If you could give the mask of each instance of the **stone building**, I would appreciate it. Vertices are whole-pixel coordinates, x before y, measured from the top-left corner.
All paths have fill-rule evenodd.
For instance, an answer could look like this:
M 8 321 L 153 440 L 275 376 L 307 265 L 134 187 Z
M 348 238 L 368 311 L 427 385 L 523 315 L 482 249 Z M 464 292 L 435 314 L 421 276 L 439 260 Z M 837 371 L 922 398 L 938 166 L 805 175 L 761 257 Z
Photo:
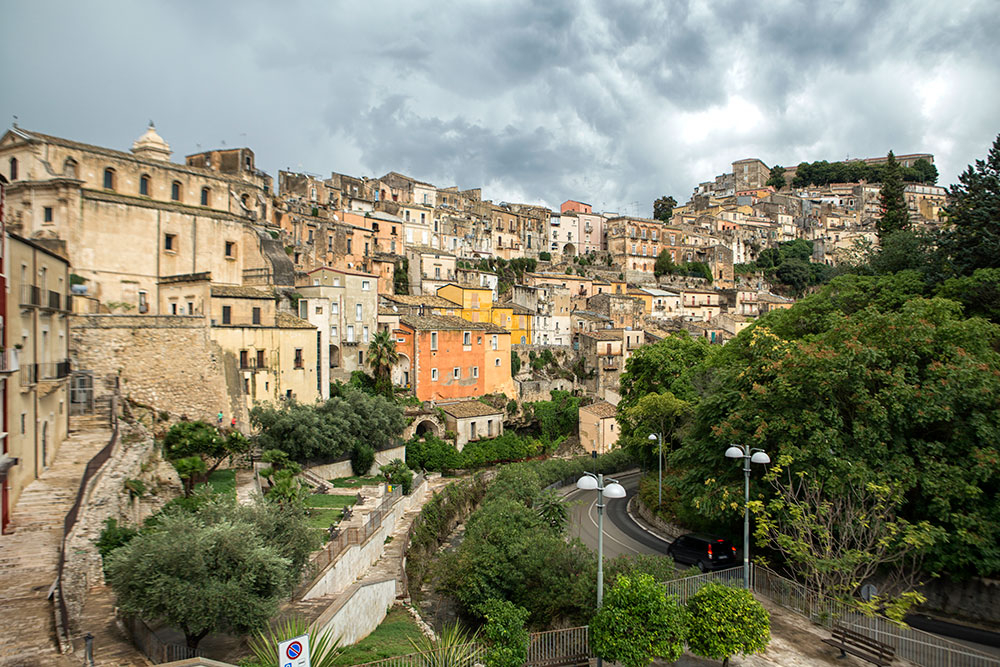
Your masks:
M 504 411 L 477 400 L 472 400 L 446 404 L 440 406 L 444 413 L 446 429 L 456 434 L 455 445 L 460 452 L 468 442 L 484 439 L 490 439 L 498 437 L 503 434 Z
M 68 433 L 69 403 L 68 388 L 70 369 L 68 348 L 69 344 L 70 282 L 69 264 L 63 256 L 38 243 L 8 232 L 5 236 L 3 257 L 9 288 L 7 310 L 1 324 L 6 345 L 0 358 L 0 382 L 4 387 L 3 424 L 3 455 L 0 460 L 4 528 L 9 517 L 9 510 L 17 501 L 24 487 L 39 476 L 51 463 Z
M 435 294 L 437 289 L 456 280 L 457 259 L 454 254 L 441 250 L 419 245 L 406 247 L 406 257 L 408 261 L 409 292 L 414 295 Z
M 169 161 L 171 150 L 151 125 L 127 153 L 13 127 L 0 138 L 0 163 L 11 175 L 6 201 L 6 219 L 8 228 L 30 239 L 55 239 L 63 242 L 75 275 L 87 291 L 107 307 L 153 315 L 160 300 L 157 288 L 160 277 L 188 273 L 210 272 L 216 282 L 239 286 L 247 275 L 261 275 L 272 284 L 292 285 L 292 265 L 278 241 L 269 232 L 267 222 L 271 215 L 270 178 L 254 166 L 252 151 L 246 148 L 189 155 L 185 165 Z
M 579 437 L 581 446 L 587 451 L 603 454 L 611 450 L 617 443 L 619 435 L 619 428 L 615 418 L 617 407 L 606 401 L 602 400 L 579 408 Z
M 640 326 L 644 315 L 644 304 L 642 299 L 628 295 L 602 293 L 590 297 L 587 301 L 587 310 L 608 317 L 616 328 L 636 328 Z

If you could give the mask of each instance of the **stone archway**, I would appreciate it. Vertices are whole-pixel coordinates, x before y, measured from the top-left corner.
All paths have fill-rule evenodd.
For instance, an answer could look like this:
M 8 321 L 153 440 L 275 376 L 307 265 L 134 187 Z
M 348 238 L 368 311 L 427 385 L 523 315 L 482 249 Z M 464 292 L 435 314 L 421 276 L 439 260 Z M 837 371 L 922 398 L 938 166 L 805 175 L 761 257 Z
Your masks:
M 429 419 L 425 419 L 416 423 L 414 434 L 417 438 L 425 437 L 429 434 L 436 437 L 440 437 L 438 424 L 433 420 Z
M 563 248 L 563 256 L 575 256 L 577 253 L 576 246 L 571 243 L 567 243 Z

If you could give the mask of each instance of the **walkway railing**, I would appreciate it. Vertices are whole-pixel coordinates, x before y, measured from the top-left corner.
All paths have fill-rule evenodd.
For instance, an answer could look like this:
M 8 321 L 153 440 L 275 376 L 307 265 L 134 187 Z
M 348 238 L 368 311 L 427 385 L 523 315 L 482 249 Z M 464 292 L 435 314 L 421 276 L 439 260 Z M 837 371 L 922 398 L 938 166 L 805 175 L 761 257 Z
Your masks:
M 119 614 L 119 618 L 132 640 L 134 645 L 154 664 L 160 664 L 175 661 L 205 656 L 200 649 L 191 649 L 185 645 L 174 644 L 163 642 L 147 624 L 138 618 Z
M 804 616 L 816 624 L 829 628 L 837 623 L 894 647 L 897 657 L 928 667 L 1000 667 L 1000 659 L 958 643 L 911 627 L 901 625 L 883 616 L 863 614 L 846 603 L 815 593 L 802 584 L 782 576 L 764 567 L 751 565 L 751 589 L 758 595 L 784 608 Z M 677 595 L 683 603 L 706 583 L 716 582 L 735 587 L 743 587 L 742 567 L 727 569 L 663 583 L 669 594 Z

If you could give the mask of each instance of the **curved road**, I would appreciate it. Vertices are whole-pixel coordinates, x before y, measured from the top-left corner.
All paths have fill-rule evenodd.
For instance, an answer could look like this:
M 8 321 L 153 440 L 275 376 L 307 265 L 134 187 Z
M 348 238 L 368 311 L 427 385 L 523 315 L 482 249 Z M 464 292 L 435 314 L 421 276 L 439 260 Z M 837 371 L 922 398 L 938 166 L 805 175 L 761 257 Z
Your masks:
M 628 501 L 636 494 L 641 473 L 637 471 L 614 477 L 626 488 L 626 498 L 622 499 L 605 500 L 606 507 L 604 518 L 604 550 L 606 558 L 612 558 L 625 554 L 647 554 L 664 555 L 669 542 L 644 530 L 631 520 L 626 511 Z M 597 509 L 597 492 L 574 490 L 566 495 L 566 499 L 571 505 L 569 527 L 571 535 L 579 538 L 590 548 L 596 551 L 598 518 Z

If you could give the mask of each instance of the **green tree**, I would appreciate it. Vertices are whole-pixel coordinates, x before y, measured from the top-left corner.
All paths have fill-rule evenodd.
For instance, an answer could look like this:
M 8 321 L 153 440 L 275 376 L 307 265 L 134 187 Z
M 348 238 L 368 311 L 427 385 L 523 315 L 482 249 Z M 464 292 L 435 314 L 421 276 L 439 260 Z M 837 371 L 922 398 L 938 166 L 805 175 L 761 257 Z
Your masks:
M 775 271 L 775 275 L 783 284 L 787 285 L 793 289 L 797 295 L 801 295 L 805 287 L 809 285 L 811 278 L 811 271 L 809 263 L 796 258 L 784 260 Z
M 940 285 L 937 291 L 937 295 L 961 303 L 967 316 L 979 316 L 996 323 L 1000 323 L 1000 268 L 989 268 L 987 269 L 978 269 L 970 276 L 951 278 Z
M 637 403 L 642 396 L 651 393 L 669 392 L 679 399 L 693 403 L 698 400 L 699 392 L 695 385 L 701 363 L 712 353 L 713 349 L 704 339 L 691 337 L 687 332 L 678 332 L 656 343 L 640 347 L 628 360 L 620 381 L 622 400 L 619 413 Z
M 628 408 L 620 421 L 623 426 L 622 431 L 630 436 L 627 443 L 631 448 L 633 455 L 645 468 L 654 467 L 658 457 L 660 444 L 658 440 L 652 441 L 647 437 L 651 434 L 657 434 L 663 437 L 664 456 L 668 455 L 678 438 L 680 429 L 691 413 L 691 403 L 676 398 L 669 390 L 662 393 L 650 393 L 640 398 L 636 404 Z
M 194 456 L 201 458 L 205 463 L 206 468 L 202 473 L 208 475 L 215 471 L 224 460 L 230 459 L 249 450 L 249 441 L 237 431 L 222 432 L 214 426 L 202 421 L 187 422 L 183 421 L 171 426 L 164 438 L 164 446 L 167 458 L 174 461 Z
M 411 490 L 414 475 L 403 460 L 399 459 L 394 459 L 389 463 L 380 467 L 379 470 L 389 484 L 394 485 L 399 485 L 404 495 L 409 494 Z
M 394 264 L 393 277 L 393 289 L 395 294 L 400 295 L 409 295 L 408 259 L 403 257 Z
M 677 206 L 677 201 L 671 196 L 665 195 L 654 201 L 653 208 L 653 218 L 665 222 L 669 221 L 672 215 L 673 209 Z
M 109 581 L 115 592 L 117 604 L 125 613 L 137 615 L 148 621 L 162 621 L 180 629 L 184 633 L 188 647 L 193 648 L 211 631 L 224 631 L 245 634 L 260 630 L 277 611 L 279 602 L 292 586 L 289 561 L 264 543 L 249 524 L 239 521 L 207 524 L 196 515 L 180 512 L 162 518 L 154 529 L 144 532 L 111 554 L 107 568 Z
M 567 525 L 568 515 L 568 508 L 566 503 L 554 489 L 542 490 L 533 502 L 533 506 L 545 524 L 554 530 L 561 533 Z
M 511 352 L 511 371 L 512 377 L 515 377 L 519 372 L 521 368 L 521 362 L 519 354 L 513 350 Z
M 189 456 L 172 461 L 176 470 L 184 485 L 184 493 L 185 497 L 190 496 L 193 489 L 194 485 L 199 479 L 203 479 L 206 474 L 207 469 L 204 460 L 198 456 Z
M 780 190 L 786 186 L 784 175 L 786 170 L 781 165 L 775 165 L 770 170 L 769 178 L 764 185 L 772 187 L 776 190 Z
M 351 464 L 353 473 L 357 476 L 363 476 L 368 474 L 375 461 L 375 451 L 371 446 L 361 443 L 357 443 L 352 452 Z
M 646 667 L 657 657 L 671 662 L 676 661 L 684 651 L 687 626 L 686 613 L 674 596 L 667 596 L 663 587 L 650 575 L 641 573 L 634 576 L 622 575 L 618 577 L 590 624 L 590 638 L 593 651 L 606 660 L 617 662 L 627 667 Z
M 529 635 L 525 626 L 530 613 L 525 609 L 515 605 L 506 600 L 490 599 L 481 605 L 480 614 L 487 620 L 481 634 L 487 645 L 486 667 L 521 667 L 526 663 L 529 640 Z
M 723 667 L 727 666 L 730 657 L 737 654 L 747 655 L 764 652 L 770 642 L 770 618 L 768 612 L 747 590 L 728 587 L 717 583 L 709 583 L 702 587 L 689 599 L 687 607 L 689 627 L 687 640 L 689 649 L 697 655 L 723 660 Z
M 376 382 L 376 390 L 388 398 L 393 399 L 393 391 L 391 373 L 393 367 L 399 360 L 396 344 L 389 330 L 384 328 L 373 336 L 368 348 L 368 364 L 372 367 Z
M 904 186 L 899 165 L 891 150 L 888 154 L 883 175 L 880 196 L 881 218 L 875 223 L 880 240 L 894 232 L 908 229 L 910 225 L 909 214 L 904 195 Z
M 920 182 L 931 185 L 936 184 L 939 176 L 937 168 L 925 158 L 921 158 L 916 160 L 913 167 L 918 174 Z
M 667 275 L 675 273 L 677 268 L 673 261 L 671 253 L 668 249 L 663 249 L 658 256 L 654 265 L 654 275 L 658 278 L 663 275 Z
M 978 160 L 959 176 L 959 183 L 951 186 L 949 194 L 950 203 L 945 208 L 946 225 L 940 240 L 940 249 L 953 277 L 969 276 L 979 269 L 1000 268 L 1000 134 L 987 154 L 986 160 Z

